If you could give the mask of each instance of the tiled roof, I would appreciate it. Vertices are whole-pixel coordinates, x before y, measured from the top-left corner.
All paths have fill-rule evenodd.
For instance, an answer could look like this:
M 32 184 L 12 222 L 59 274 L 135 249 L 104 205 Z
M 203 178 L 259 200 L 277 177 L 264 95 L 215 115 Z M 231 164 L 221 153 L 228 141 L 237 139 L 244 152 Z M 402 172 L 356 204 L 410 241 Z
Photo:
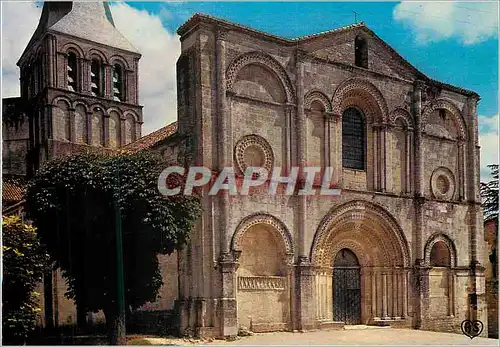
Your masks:
M 12 177 L 8 176 L 2 176 L 2 203 L 3 207 L 17 203 L 23 200 L 25 191 L 25 182 L 23 178 Z
M 84 39 L 123 50 L 139 54 L 138 50 L 116 29 L 114 23 L 109 6 L 108 2 L 56 1 L 45 1 L 37 28 L 24 50 L 18 62 L 18 66 L 25 59 L 30 48 L 44 35 L 49 31 L 65 34 Z
M 177 121 L 170 124 L 142 137 L 135 141 L 121 148 L 124 150 L 131 152 L 135 152 L 155 146 L 157 144 L 173 134 L 177 131 Z
M 85 39 L 102 44 L 127 51 L 138 53 L 138 51 L 114 26 L 108 4 L 104 2 L 74 2 L 71 11 L 47 29 Z

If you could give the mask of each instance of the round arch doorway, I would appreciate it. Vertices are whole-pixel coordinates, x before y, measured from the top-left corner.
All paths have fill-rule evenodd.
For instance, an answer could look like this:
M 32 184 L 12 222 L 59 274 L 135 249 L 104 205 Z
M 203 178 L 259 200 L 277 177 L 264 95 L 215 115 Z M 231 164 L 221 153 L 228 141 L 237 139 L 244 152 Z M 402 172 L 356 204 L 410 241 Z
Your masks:
M 356 256 L 351 250 L 344 248 L 338 252 L 334 260 L 333 267 L 333 320 L 339 322 L 343 322 L 347 324 L 361 324 L 361 291 L 360 268 L 359 262 Z

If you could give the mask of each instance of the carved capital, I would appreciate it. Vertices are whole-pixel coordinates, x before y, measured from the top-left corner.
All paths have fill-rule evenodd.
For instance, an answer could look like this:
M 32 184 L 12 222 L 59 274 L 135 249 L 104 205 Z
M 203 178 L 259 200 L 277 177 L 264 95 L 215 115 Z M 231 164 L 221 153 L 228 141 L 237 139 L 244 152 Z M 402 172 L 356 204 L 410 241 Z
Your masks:
M 425 82 L 421 80 L 417 80 L 414 82 L 414 86 L 416 90 L 420 90 L 421 91 L 425 90 L 426 86 L 425 87 Z
M 307 52 L 303 51 L 304 50 L 297 49 L 296 52 L 296 58 L 297 62 L 303 63 L 304 62 L 307 60 L 308 56 Z
M 216 30 L 216 40 L 220 40 L 224 41 L 228 39 L 227 38 L 229 30 L 225 29 L 221 27 L 217 27 Z

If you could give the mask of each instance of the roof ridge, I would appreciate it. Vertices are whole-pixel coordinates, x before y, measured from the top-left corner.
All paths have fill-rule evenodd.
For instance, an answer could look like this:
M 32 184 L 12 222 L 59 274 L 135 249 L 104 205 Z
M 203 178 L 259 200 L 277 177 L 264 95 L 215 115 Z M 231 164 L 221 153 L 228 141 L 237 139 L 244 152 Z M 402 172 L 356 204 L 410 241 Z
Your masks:
M 257 29 L 235 22 L 204 13 L 198 12 L 191 16 L 188 20 L 181 24 L 177 30 L 177 34 L 182 35 L 183 30 L 189 26 L 189 24 L 199 19 L 207 19 L 223 24 L 229 25 L 256 33 L 262 34 L 266 36 L 292 44 L 305 40 L 317 37 L 321 35 L 337 32 L 354 28 L 359 27 L 366 27 L 365 22 L 362 22 L 351 24 L 333 29 L 318 33 L 295 37 L 296 38 L 289 38 L 270 33 L 262 30 Z

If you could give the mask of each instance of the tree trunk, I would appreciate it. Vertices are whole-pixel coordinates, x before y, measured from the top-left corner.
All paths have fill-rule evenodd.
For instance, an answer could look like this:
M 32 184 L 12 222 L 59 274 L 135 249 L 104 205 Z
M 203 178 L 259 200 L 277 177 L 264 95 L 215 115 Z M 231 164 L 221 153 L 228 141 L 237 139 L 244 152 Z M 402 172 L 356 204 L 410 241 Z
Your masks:
M 125 314 L 120 315 L 108 313 L 105 312 L 106 324 L 107 331 L 108 333 L 108 337 L 110 345 L 127 345 L 126 337 Z

